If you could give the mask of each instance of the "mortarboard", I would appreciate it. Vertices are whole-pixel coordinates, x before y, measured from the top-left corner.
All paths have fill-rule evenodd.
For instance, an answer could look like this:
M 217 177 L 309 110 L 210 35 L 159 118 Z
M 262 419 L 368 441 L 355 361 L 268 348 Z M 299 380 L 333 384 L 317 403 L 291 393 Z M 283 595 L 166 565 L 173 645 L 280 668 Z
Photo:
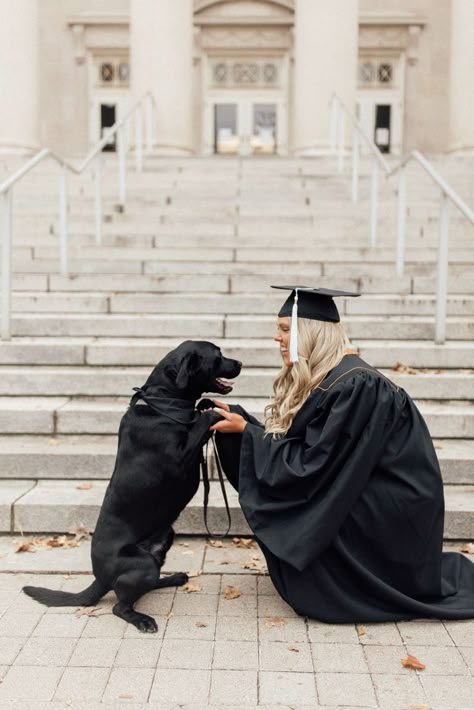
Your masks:
M 297 362 L 298 358 L 297 329 L 297 317 L 330 322 L 340 322 L 339 312 L 333 298 L 340 296 L 354 297 L 361 295 L 357 293 L 321 288 L 315 288 L 304 286 L 285 285 L 272 287 L 274 288 L 292 291 L 277 315 L 283 317 L 288 316 L 292 318 L 290 337 L 290 362 Z

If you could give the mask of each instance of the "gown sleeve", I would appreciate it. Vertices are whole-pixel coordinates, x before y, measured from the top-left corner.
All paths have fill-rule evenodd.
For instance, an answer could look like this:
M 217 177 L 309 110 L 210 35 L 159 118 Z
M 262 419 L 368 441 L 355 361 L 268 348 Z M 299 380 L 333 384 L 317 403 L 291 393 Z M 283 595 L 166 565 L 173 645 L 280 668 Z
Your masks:
M 400 410 L 400 394 L 390 382 L 381 376 L 376 377 L 366 370 L 360 372 L 336 385 L 326 394 L 316 390 L 304 404 L 297 417 L 305 416 L 308 422 L 299 436 L 292 436 L 293 426 L 287 436 L 277 439 L 252 423 L 247 424 L 242 436 L 240 456 L 239 496 L 241 505 L 251 528 L 275 556 L 302 570 L 330 545 L 371 476 Z

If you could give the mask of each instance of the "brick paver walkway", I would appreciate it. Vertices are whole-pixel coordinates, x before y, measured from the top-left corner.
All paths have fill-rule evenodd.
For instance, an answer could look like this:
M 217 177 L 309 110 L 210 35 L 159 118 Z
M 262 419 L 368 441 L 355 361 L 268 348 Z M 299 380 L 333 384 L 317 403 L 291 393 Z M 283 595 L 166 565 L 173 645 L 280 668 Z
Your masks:
M 152 593 L 141 599 L 138 608 L 156 617 L 160 628 L 157 635 L 143 635 L 111 613 L 113 594 L 103 598 L 96 611 L 80 612 L 75 608 L 45 608 L 25 596 L 20 589 L 26 583 L 73 590 L 85 588 L 90 580 L 89 576 L 66 571 L 87 568 L 88 543 L 72 550 L 39 548 L 35 554 L 14 552 L 13 539 L 3 538 L 0 545 L 0 569 L 23 569 L 31 572 L 0 573 L 0 709 L 5 710 L 93 710 L 122 707 L 131 710 L 197 710 L 211 708 L 224 710 L 332 708 L 384 708 L 420 710 L 472 710 L 474 706 L 474 621 L 458 622 L 425 621 L 355 625 L 328 625 L 299 617 L 277 595 L 267 575 L 260 573 L 262 556 L 257 547 L 240 548 L 227 539 L 222 547 L 211 547 L 203 539 L 177 539 L 169 557 L 167 570 L 202 572 L 191 580 L 191 591 L 169 589 Z M 404 668 L 400 661 L 410 653 L 427 665 L 421 672 Z M 241 595 L 227 600 L 224 593 L 228 586 L 236 588 Z M 55 569 L 57 574 L 34 574 L 34 569 Z

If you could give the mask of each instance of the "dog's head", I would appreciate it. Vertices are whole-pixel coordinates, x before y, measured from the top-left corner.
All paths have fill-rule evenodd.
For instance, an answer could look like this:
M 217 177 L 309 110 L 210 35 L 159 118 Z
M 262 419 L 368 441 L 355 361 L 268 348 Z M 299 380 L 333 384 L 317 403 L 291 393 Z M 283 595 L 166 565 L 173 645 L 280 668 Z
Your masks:
M 229 358 L 223 356 L 219 347 L 210 342 L 189 340 L 184 342 L 166 356 L 154 370 L 148 379 L 145 387 L 151 390 L 158 386 L 161 396 L 175 397 L 192 400 L 200 398 L 203 393 L 209 392 L 225 395 L 232 391 L 233 382 L 229 380 L 236 377 L 240 374 L 242 364 L 237 360 Z M 165 395 L 164 387 L 167 391 Z

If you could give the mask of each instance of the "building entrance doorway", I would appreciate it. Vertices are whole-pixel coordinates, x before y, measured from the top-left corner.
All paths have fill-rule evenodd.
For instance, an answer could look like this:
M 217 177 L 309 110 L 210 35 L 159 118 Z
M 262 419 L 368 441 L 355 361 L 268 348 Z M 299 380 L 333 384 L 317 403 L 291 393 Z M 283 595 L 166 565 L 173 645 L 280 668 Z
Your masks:
M 258 102 L 251 100 L 242 100 L 238 102 L 217 102 L 213 104 L 214 139 L 213 145 L 215 154 L 254 155 L 272 155 L 277 152 L 278 142 L 278 103 L 266 102 Z

